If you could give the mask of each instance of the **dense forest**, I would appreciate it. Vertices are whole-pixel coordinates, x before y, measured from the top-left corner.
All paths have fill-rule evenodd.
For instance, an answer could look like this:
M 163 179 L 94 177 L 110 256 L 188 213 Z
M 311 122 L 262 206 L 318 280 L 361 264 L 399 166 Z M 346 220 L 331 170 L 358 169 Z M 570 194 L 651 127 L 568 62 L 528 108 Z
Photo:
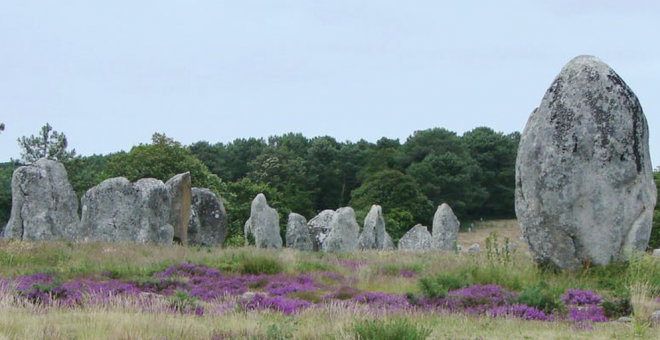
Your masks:
M 322 210 L 350 206 L 354 208 L 359 222 L 363 219 L 372 204 L 382 205 L 388 231 L 395 241 L 416 224 L 430 225 L 436 206 L 447 202 L 466 228 L 472 220 L 514 218 L 515 159 L 520 136 L 518 132 L 506 134 L 482 126 L 460 135 L 442 128 L 417 131 L 402 143 L 397 139 L 382 138 L 374 143 L 363 140 L 341 142 L 329 136 L 308 138 L 298 132 L 264 138 L 237 139 L 227 144 L 202 141 L 185 146 L 162 134 L 154 133 L 151 143 L 134 146 L 129 152 L 120 152 L 107 155 L 77 156 L 73 153 L 63 161 L 68 172 L 70 182 L 79 197 L 89 188 L 108 178 L 123 176 L 132 181 L 147 177 L 165 180 L 178 173 L 191 171 L 193 186 L 210 188 L 221 196 L 229 217 L 229 243 L 242 244 L 242 228 L 249 215 L 251 201 L 260 191 L 265 194 L 271 206 L 279 211 L 282 232 L 289 212 L 296 212 L 310 219 Z M 4 225 L 9 218 L 11 207 L 11 173 L 21 162 L 0 164 L 0 225 Z M 660 214 L 657 210 L 654 225 L 660 221 Z M 656 184 L 660 184 L 660 174 L 655 172 Z

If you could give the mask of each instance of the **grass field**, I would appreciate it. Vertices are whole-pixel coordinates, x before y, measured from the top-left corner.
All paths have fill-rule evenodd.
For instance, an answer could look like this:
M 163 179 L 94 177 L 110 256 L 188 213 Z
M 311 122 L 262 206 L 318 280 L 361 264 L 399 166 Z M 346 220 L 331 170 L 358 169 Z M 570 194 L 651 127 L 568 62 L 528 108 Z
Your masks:
M 660 259 L 638 253 L 629 263 L 601 268 L 587 268 L 577 273 L 551 273 L 537 270 L 523 244 L 507 250 L 503 246 L 507 237 L 511 243 L 520 242 L 518 228 L 513 221 L 477 222 L 473 231 L 459 234 L 459 244 L 466 248 L 480 242 L 482 251 L 478 254 L 450 252 L 407 253 L 399 252 L 367 251 L 350 254 L 331 254 L 245 248 L 162 247 L 130 244 L 80 244 L 68 242 L 34 243 L 0 240 L 0 339 L 660 339 L 660 326 L 652 322 L 649 314 L 660 307 Z M 619 316 L 632 316 L 632 322 L 616 322 Z

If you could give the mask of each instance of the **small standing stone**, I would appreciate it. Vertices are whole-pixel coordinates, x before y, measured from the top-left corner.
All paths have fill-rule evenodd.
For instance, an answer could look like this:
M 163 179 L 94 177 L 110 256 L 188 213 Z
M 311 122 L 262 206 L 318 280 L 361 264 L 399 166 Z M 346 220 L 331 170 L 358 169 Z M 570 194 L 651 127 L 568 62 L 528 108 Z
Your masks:
M 286 246 L 289 248 L 305 251 L 313 251 L 314 248 L 311 236 L 308 228 L 306 219 L 301 215 L 295 213 L 291 213 L 288 218 L 286 234 Z
M 359 238 L 358 243 L 360 249 L 378 249 L 389 250 L 394 249 L 394 245 L 389 235 L 386 230 L 381 206 L 377 205 L 373 205 L 365 219 L 363 230 Z
M 450 207 L 445 202 L 439 206 L 434 216 L 433 222 L 432 233 L 433 240 L 432 243 L 432 248 L 436 250 L 451 251 L 455 250 L 455 244 L 457 240 L 460 223 Z
M 279 216 L 276 210 L 270 207 L 267 202 L 266 197 L 260 193 L 254 199 L 251 206 L 251 214 L 249 220 L 249 226 L 246 221 L 246 234 L 251 233 L 254 237 L 256 248 L 274 248 L 278 249 L 282 247 L 282 239 L 280 234 L 279 221 Z
M 188 245 L 187 234 L 191 208 L 191 199 L 192 195 L 191 190 L 191 179 L 190 172 L 180 174 L 176 175 L 169 179 L 165 184 L 168 188 L 171 196 L 170 223 L 174 229 L 174 242 L 184 245 Z
M 431 249 L 432 237 L 428 230 L 426 226 L 423 226 L 418 224 L 412 228 L 399 240 L 398 247 L 399 250 L 408 251 L 425 251 Z
M 348 207 L 338 209 L 332 219 L 330 233 L 323 243 L 322 248 L 324 252 L 355 252 L 358 248 L 359 224 L 358 226 L 353 208 Z
M 322 249 L 322 245 L 329 234 L 331 229 L 331 222 L 336 212 L 332 210 L 324 210 L 312 219 L 308 221 L 308 227 L 310 235 L 311 235 L 314 249 L 314 251 L 318 251 Z

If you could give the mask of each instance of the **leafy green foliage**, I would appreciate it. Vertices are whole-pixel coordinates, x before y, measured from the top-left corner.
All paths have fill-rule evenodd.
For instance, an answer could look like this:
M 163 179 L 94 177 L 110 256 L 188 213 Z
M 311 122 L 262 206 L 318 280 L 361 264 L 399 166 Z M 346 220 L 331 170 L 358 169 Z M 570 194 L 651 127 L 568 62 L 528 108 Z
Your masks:
M 365 340 L 396 340 L 403 339 L 410 340 L 425 339 L 432 333 L 431 329 L 417 325 L 405 318 L 400 318 L 388 321 L 382 319 L 368 320 L 363 320 L 355 322 L 353 326 L 353 330 L 356 336 L 356 339 Z
M 283 272 L 283 266 L 277 260 L 263 256 L 247 256 L 242 259 L 242 265 L 241 274 L 250 274 L 254 275 L 263 274 L 277 274 Z
M 539 281 L 530 285 L 524 286 L 518 296 L 518 303 L 537 308 L 549 314 L 553 311 L 560 309 L 562 304 L 559 298 L 564 292 L 563 287 L 559 288 L 550 285 L 544 281 Z
M 79 199 L 82 197 L 87 190 L 94 186 L 99 184 L 102 180 L 102 175 L 108 161 L 108 157 L 99 155 L 92 155 L 94 156 L 82 157 L 76 157 L 64 163 L 69 181 L 71 184 Z
M 12 176 L 13 172 L 16 167 L 15 163 L 4 163 L 0 165 L 0 232 L 4 228 L 10 217 L 12 202 L 11 184 Z
M 224 183 L 215 175 L 211 173 L 205 165 L 191 154 L 189 150 L 183 147 L 180 143 L 175 141 L 163 134 L 156 133 L 152 137 L 152 144 L 141 144 L 132 148 L 128 153 L 122 152 L 110 155 L 103 175 L 104 178 L 109 178 L 122 176 L 133 182 L 143 178 L 154 178 L 165 181 L 177 174 L 190 171 L 191 175 L 192 185 L 196 187 L 208 188 L 219 194 L 226 192 Z
M 18 143 L 22 150 L 21 154 L 22 162 L 25 163 L 33 163 L 42 158 L 46 158 L 63 162 L 75 157 L 75 149 L 67 151 L 68 143 L 66 136 L 62 133 L 55 131 L 48 123 L 44 126 L 43 126 L 37 136 L 31 135 L 29 138 L 24 136 L 18 139 Z
M 424 295 L 429 298 L 444 298 L 447 292 L 453 290 L 469 286 L 473 282 L 465 275 L 460 273 L 456 274 L 441 274 L 443 273 L 432 276 L 428 276 L 420 278 L 419 283 L 419 288 Z

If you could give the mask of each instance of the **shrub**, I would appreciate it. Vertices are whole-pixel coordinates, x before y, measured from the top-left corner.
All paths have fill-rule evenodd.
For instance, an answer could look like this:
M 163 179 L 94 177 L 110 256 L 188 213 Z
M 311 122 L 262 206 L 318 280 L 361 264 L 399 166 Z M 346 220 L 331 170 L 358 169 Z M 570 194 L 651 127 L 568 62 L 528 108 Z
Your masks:
M 177 290 L 169 297 L 169 306 L 175 311 L 182 313 L 189 313 L 193 311 L 198 315 L 202 315 L 203 310 L 198 304 L 198 297 L 189 295 L 188 291 L 181 290 Z
M 600 302 L 605 314 L 610 320 L 616 318 L 629 315 L 632 313 L 632 308 L 629 297 L 619 297 L 621 298 L 609 299 Z
M 433 277 L 424 277 L 420 279 L 419 286 L 422 293 L 429 298 L 443 298 L 448 291 L 470 286 L 472 282 L 465 276 L 460 276 L 448 274 L 438 274 Z
M 327 263 L 315 261 L 300 261 L 296 266 L 296 270 L 303 273 L 312 272 L 329 272 L 337 270 L 333 265 Z
M 524 287 L 519 294 L 517 301 L 521 304 L 536 308 L 548 314 L 552 313 L 554 311 L 561 309 L 562 305 L 558 298 L 560 296 L 546 283 L 541 281 L 536 283 L 533 285 Z
M 251 275 L 265 274 L 269 275 L 276 274 L 283 272 L 283 267 L 277 260 L 270 258 L 262 256 L 257 256 L 253 257 L 246 257 L 242 259 L 242 264 L 241 273 L 244 274 L 253 274 Z
M 365 320 L 356 322 L 353 326 L 353 330 L 356 336 L 356 339 L 363 340 L 368 340 L 372 339 L 385 340 L 391 339 L 392 340 L 404 339 L 409 340 L 425 339 L 431 334 L 431 330 L 427 328 L 418 326 L 407 319 L 396 319 L 388 322 L 384 320 Z

